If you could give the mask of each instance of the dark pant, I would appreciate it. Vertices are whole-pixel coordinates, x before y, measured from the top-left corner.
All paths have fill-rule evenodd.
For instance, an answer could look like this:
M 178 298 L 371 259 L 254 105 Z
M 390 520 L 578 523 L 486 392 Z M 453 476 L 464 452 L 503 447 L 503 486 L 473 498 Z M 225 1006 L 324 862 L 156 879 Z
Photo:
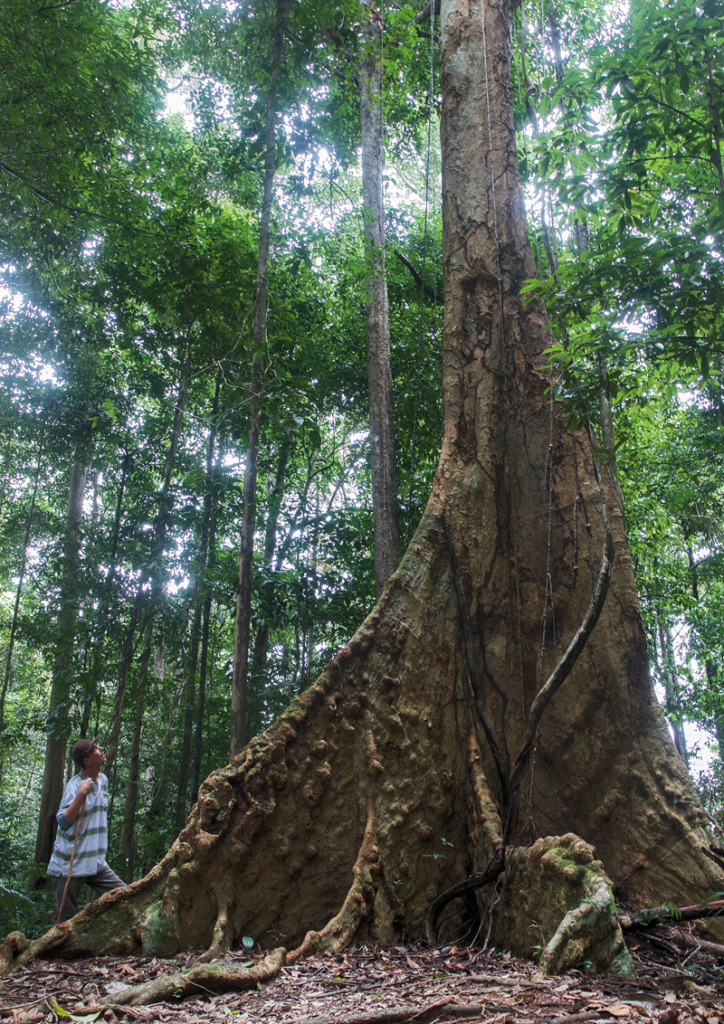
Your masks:
M 99 895 L 125 886 L 125 882 L 120 879 L 109 867 L 105 866 L 93 876 L 72 876 L 67 890 L 60 920 L 65 921 L 71 918 L 78 912 L 77 898 L 84 882 Z M 68 876 L 53 876 L 52 880 L 54 886 L 58 907 L 60 908 Z

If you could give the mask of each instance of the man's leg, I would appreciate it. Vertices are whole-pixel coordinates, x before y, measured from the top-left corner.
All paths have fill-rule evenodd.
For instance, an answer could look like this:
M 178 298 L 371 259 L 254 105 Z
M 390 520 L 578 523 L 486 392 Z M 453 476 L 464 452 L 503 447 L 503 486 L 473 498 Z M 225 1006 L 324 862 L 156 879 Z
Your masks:
M 123 887 L 127 884 L 121 879 L 106 865 L 106 866 L 92 876 L 87 877 L 85 880 L 90 887 L 99 895 Z
M 65 888 L 68 881 L 68 876 L 52 876 L 52 879 L 59 910 L 62 902 L 62 907 L 61 922 L 68 920 L 78 912 L 77 901 L 77 897 L 83 885 L 86 880 L 86 876 L 72 876 L 66 892 Z M 65 899 L 63 903 L 64 891 L 65 893 Z

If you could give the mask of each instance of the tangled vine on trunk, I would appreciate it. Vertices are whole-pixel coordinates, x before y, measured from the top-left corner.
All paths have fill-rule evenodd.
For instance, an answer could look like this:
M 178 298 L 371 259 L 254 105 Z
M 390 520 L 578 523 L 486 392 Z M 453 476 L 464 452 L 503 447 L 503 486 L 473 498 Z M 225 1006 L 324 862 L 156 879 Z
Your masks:
M 66 956 L 134 951 L 166 956 L 181 948 L 208 945 L 211 958 L 249 934 L 271 952 L 252 981 L 315 949 L 337 949 L 352 941 L 388 942 L 423 935 L 428 908 L 445 890 L 494 864 L 504 865 L 495 891 L 464 884 L 442 935 L 476 934 L 486 899 L 497 903 L 491 924 L 495 941 L 527 956 L 543 941 L 542 970 L 557 971 L 585 960 L 598 969 L 628 970 L 613 894 L 634 908 L 670 901 L 692 903 L 723 887 L 720 855 L 705 832 L 706 816 L 666 730 L 649 678 L 644 637 L 623 524 L 618 508 L 610 516 L 616 555 L 605 605 L 568 679 L 530 731 L 535 700 L 585 619 L 599 577 L 604 540 L 602 500 L 587 434 L 567 431 L 548 400 L 549 377 L 543 353 L 549 344 L 544 311 L 536 301 L 522 302 L 520 288 L 533 273 L 519 180 L 509 89 L 509 5 L 479 5 L 471 0 L 448 0 L 441 5 L 445 299 L 444 362 L 445 434 L 433 495 L 411 545 L 374 611 L 310 689 L 296 699 L 276 723 L 203 784 L 187 825 L 161 863 L 128 889 L 108 894 L 14 960 L 49 951 Z M 213 963 L 200 967 L 204 986 L 246 985 L 252 978 Z M 154 998 L 129 991 L 119 1001 Z

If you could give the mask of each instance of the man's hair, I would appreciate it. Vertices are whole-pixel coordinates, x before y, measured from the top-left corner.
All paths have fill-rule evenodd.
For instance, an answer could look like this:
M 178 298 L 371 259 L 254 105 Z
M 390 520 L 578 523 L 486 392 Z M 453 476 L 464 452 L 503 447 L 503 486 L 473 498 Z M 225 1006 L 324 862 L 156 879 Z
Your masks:
M 77 766 L 84 768 L 85 759 L 89 757 L 92 752 L 96 747 L 95 741 L 87 738 L 83 738 L 78 740 L 73 749 L 72 754 L 72 759 Z

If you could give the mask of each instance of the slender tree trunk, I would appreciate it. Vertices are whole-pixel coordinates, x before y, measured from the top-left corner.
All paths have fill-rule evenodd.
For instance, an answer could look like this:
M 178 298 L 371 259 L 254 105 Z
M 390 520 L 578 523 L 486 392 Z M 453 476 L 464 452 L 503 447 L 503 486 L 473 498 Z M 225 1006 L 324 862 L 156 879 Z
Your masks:
M 253 362 L 246 461 L 244 480 L 241 540 L 239 558 L 239 584 L 237 593 L 230 731 L 230 759 L 238 755 L 246 743 L 248 666 L 249 659 L 253 553 L 256 509 L 257 468 L 261 410 L 261 386 L 265 349 L 267 293 L 268 287 L 267 272 L 271 232 L 271 216 L 275 167 L 277 96 L 280 78 L 283 41 L 289 0 L 277 0 L 275 37 L 272 55 L 270 85 L 267 93 L 264 192 L 259 233 L 259 254 L 257 267 L 255 312 L 253 328 Z
M 196 714 L 191 791 L 191 804 L 196 803 L 200 781 L 204 717 L 206 701 L 206 688 L 209 660 L 209 642 L 212 595 L 212 587 L 208 577 L 205 582 L 204 591 L 198 697 Z M 208 523 L 208 541 L 207 574 L 211 572 L 216 562 L 216 531 L 220 499 L 213 475 L 215 437 L 218 424 L 218 401 L 221 378 L 219 373 L 212 414 L 212 424 L 207 451 L 206 474 L 205 519 Z M 222 461 L 224 446 L 220 444 L 219 465 Z
M 199 671 L 199 684 L 195 728 L 190 802 L 192 807 L 197 800 L 200 782 L 203 739 L 204 716 L 206 703 L 206 687 L 209 658 L 209 643 L 212 593 L 208 592 L 204 598 L 201 640 L 201 651 Z
M 154 543 L 150 558 L 150 566 L 139 589 L 139 593 L 143 593 L 145 583 L 150 579 L 151 588 L 145 620 L 144 645 L 139 665 L 136 695 L 136 711 L 120 841 L 120 854 L 129 882 L 133 876 L 135 860 L 135 825 L 140 773 L 140 752 L 147 671 L 153 652 L 153 631 L 162 596 L 164 551 L 167 534 L 171 482 L 183 426 L 191 367 L 191 330 L 189 326 L 188 336 L 182 358 L 178 390 L 160 499 L 154 527 Z M 117 699 L 116 709 L 120 717 L 121 704 Z
M 29 544 L 43 455 L 43 434 L 41 433 L 40 444 L 31 500 L 30 508 L 27 515 L 19 575 L 6 659 L 5 672 L 0 700 L 0 734 L 4 731 L 5 725 L 4 711 L 6 698 L 11 678 L 13 652 L 17 629 L 20 603 L 27 563 L 27 555 Z
M 136 843 L 135 842 L 135 827 L 140 781 L 140 750 L 143 724 L 146 683 L 149 663 L 152 657 L 153 615 L 146 620 L 144 647 L 140 661 L 136 694 L 135 718 L 125 795 L 123 820 L 120 839 L 120 856 L 125 880 L 130 884 L 134 877 Z
M 278 521 L 283 498 L 286 470 L 292 445 L 291 437 L 286 436 L 281 445 L 274 484 L 269 493 L 269 503 L 265 533 L 264 554 L 264 564 L 267 575 L 261 594 L 261 623 L 258 627 L 254 643 L 252 662 L 253 679 L 262 684 L 267 658 L 269 645 L 271 604 L 275 583 L 271 577 L 277 541 Z
M 206 469 L 200 544 L 194 592 L 194 612 L 190 656 L 186 677 L 184 713 L 184 727 L 175 816 L 175 827 L 180 830 L 184 823 L 187 813 L 187 797 L 189 777 L 193 775 L 192 757 L 194 722 L 194 705 L 196 694 L 196 684 L 205 596 L 208 586 L 206 578 L 211 518 L 213 505 L 213 481 L 211 472 L 213 465 L 221 375 L 220 370 L 217 377 L 207 444 Z M 200 692 L 197 700 L 203 704 Z
M 368 0 L 364 0 L 362 42 L 365 51 L 358 74 L 360 103 L 362 157 L 363 212 L 366 261 L 367 360 L 370 414 L 370 455 L 373 514 L 376 592 L 379 597 L 387 581 L 400 563 L 399 521 L 388 303 L 385 263 L 384 154 L 383 96 L 383 27 L 379 15 Z
M 680 703 L 675 667 L 675 656 L 673 640 L 669 626 L 664 623 L 660 612 L 657 607 L 656 612 L 659 647 L 661 654 L 661 674 L 664 680 L 665 689 L 669 714 L 669 724 L 671 728 L 676 748 L 688 770 L 688 754 L 682 718 L 678 710 Z
M 687 534 L 686 539 L 686 549 L 691 579 L 692 596 L 698 604 L 700 597 L 697 566 L 689 536 Z M 714 664 L 710 658 L 704 658 L 704 665 L 707 683 L 707 687 L 711 692 L 715 693 L 717 689 L 717 675 Z M 720 761 L 724 763 L 724 715 L 719 715 L 714 722 Z M 686 535 L 686 527 L 684 531 Z
M 121 730 L 123 705 L 128 683 L 129 674 L 133 660 L 135 635 L 139 620 L 142 595 L 140 590 L 136 596 L 124 637 L 121 651 L 121 655 L 112 720 L 106 745 L 106 760 L 105 771 L 109 772 L 115 760 Z
M 48 721 L 48 729 L 38 831 L 36 839 L 35 863 L 46 863 L 50 860 L 56 829 L 56 814 L 63 790 L 67 741 L 68 715 L 71 686 L 74 638 L 78 612 L 78 575 L 81 551 L 81 528 L 86 471 L 86 462 L 76 461 L 72 469 L 65 531 L 61 604 L 58 620 L 59 638 L 55 656 Z
M 183 732 L 180 759 L 175 814 L 175 828 L 178 832 L 184 825 L 187 814 L 187 800 L 188 786 L 191 767 L 196 683 L 202 622 L 203 600 L 200 596 L 196 598 L 193 618 L 190 653 L 185 669 Z M 203 574 L 204 568 L 199 567 L 199 575 Z

